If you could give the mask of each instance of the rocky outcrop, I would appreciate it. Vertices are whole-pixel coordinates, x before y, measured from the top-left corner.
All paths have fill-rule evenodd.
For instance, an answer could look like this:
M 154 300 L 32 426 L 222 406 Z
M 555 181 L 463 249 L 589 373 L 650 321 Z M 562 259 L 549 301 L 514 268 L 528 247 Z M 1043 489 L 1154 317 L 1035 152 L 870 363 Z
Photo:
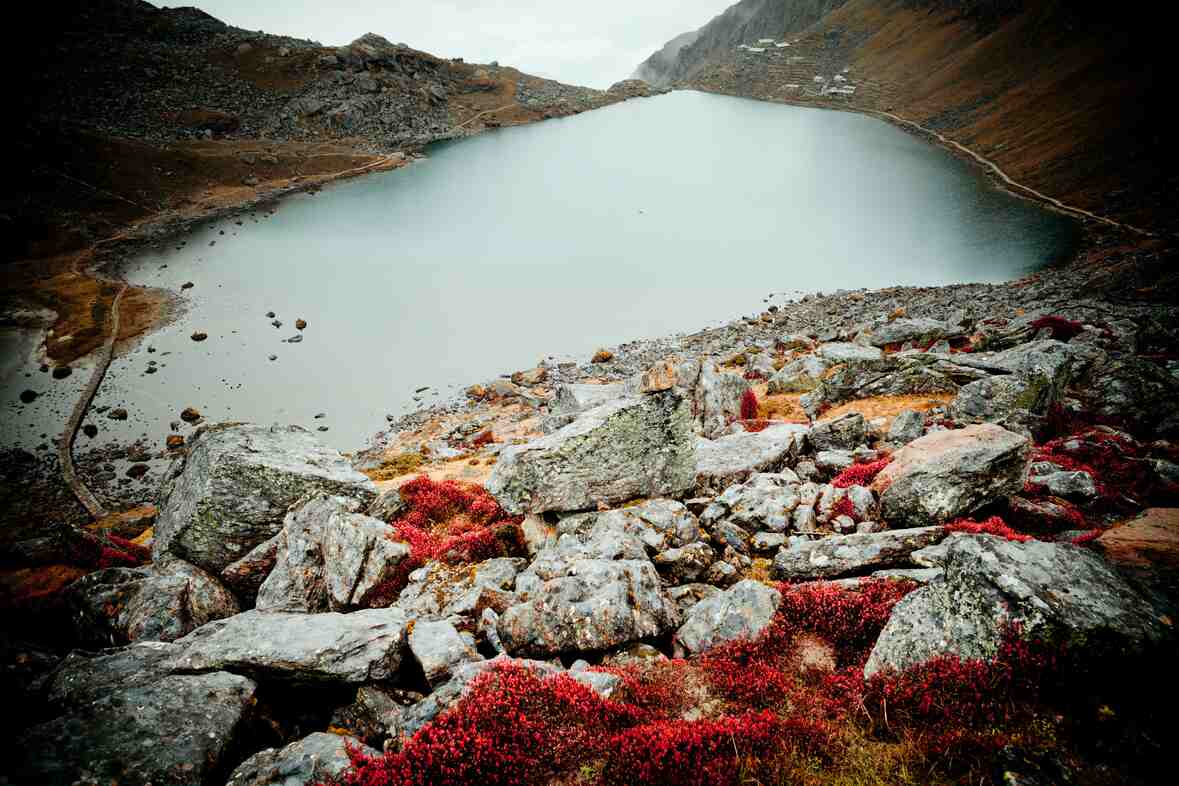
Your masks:
M 673 495 L 687 491 L 692 483 L 694 451 L 689 403 L 673 391 L 617 400 L 583 413 L 576 421 L 552 434 L 519 446 L 505 447 L 486 485 L 504 509 L 512 513 L 584 510 L 621 503 L 634 498 Z
M 1021 491 L 1027 474 L 1030 439 L 990 424 L 932 433 L 910 443 L 895 454 L 893 460 L 874 480 L 873 489 L 879 493 L 884 520 L 910 526 L 921 526 L 942 523 L 971 512 L 991 501 Z
M 448 621 L 417 620 L 414 624 L 408 638 L 408 646 L 430 685 L 436 685 L 449 680 L 455 668 L 464 663 L 481 661 L 482 657 L 475 651 L 473 636 L 469 641 Z
M 330 780 L 342 774 L 352 764 L 346 747 L 350 746 L 361 755 L 375 756 L 378 752 L 352 737 L 331 733 L 317 732 L 280 749 L 268 748 L 252 755 L 238 766 L 231 775 L 225 786 L 308 786 Z
M 773 561 L 774 576 L 783 580 L 794 581 L 818 579 L 830 579 L 863 574 L 883 568 L 893 568 L 913 565 L 910 556 L 913 552 L 934 545 L 946 536 L 942 527 L 932 526 L 874 533 L 839 535 L 813 540 L 801 537 L 790 538 L 779 550 Z
M 944 654 L 981 659 L 994 657 L 1007 627 L 1017 623 L 1022 635 L 1072 645 L 1072 657 L 1095 658 L 1103 655 L 1133 652 L 1171 635 L 1159 613 L 1098 556 L 1078 546 L 1034 541 L 1019 543 L 988 535 L 956 536 L 947 545 L 944 577 L 906 596 L 894 609 L 867 662 L 864 673 L 869 676 L 883 670 L 906 668 Z
M 677 656 L 681 657 L 700 653 L 726 642 L 742 639 L 753 639 L 767 627 L 781 602 L 781 593 L 759 582 L 747 579 L 737 583 L 727 590 L 715 594 L 694 605 L 686 614 L 684 624 L 675 632 L 674 643 Z
M 334 613 L 308 614 L 251 611 L 205 625 L 177 642 L 180 649 L 171 666 L 174 671 L 185 673 L 224 670 L 276 681 L 358 683 L 387 679 L 396 674 L 405 650 L 408 620 L 399 609 L 360 610 L 347 615 Z
M 230 425 L 210 427 L 192 437 L 186 456 L 176 461 L 161 492 L 162 506 L 155 530 L 153 555 L 158 559 L 170 553 L 216 574 L 279 531 L 288 508 L 300 498 L 315 492 L 354 498 L 366 505 L 377 495 L 372 481 L 354 470 L 340 454 L 319 444 L 310 433 L 299 427 Z
M 245 726 L 255 699 L 256 683 L 245 677 L 220 671 L 188 675 L 169 674 L 166 665 L 177 649 L 176 645 L 149 642 L 95 657 L 72 654 L 50 678 L 45 689 L 58 715 L 31 728 L 15 741 L 6 770 L 17 782 L 59 786 L 116 783 L 138 786 L 204 786 L 233 763 L 229 758 L 244 738 Z

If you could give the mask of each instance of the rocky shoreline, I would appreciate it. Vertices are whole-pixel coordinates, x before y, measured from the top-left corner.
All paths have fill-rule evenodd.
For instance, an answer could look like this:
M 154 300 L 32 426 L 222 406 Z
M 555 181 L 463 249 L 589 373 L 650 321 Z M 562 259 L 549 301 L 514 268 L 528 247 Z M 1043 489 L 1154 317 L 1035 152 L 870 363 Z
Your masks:
M 348 783 L 497 782 L 497 777 L 549 784 L 591 767 L 589 782 L 668 782 L 660 764 L 636 777 L 627 767 L 626 740 L 659 729 L 714 783 L 731 783 L 740 767 L 810 767 L 762 735 L 814 721 L 797 709 L 826 696 L 822 727 L 807 727 L 832 772 L 852 765 L 840 751 L 850 735 L 879 734 L 838 707 L 891 694 L 896 721 L 917 734 L 933 720 L 903 693 L 937 673 L 934 695 L 951 698 L 971 669 L 1000 669 L 1017 681 L 983 696 L 1004 706 L 1001 722 L 958 712 L 942 721 L 973 751 L 951 766 L 936 748 L 906 748 L 909 764 L 949 773 L 994 766 L 998 743 L 1022 777 L 1080 784 L 1086 767 L 1140 783 L 1123 745 L 1151 745 L 1135 730 L 1156 716 L 1117 691 L 1095 689 L 1078 707 L 1044 695 L 1041 657 L 1120 686 L 1110 675 L 1173 654 L 1179 493 L 1179 340 L 1166 247 L 1090 227 L 1090 256 L 1013 283 L 812 294 L 719 328 L 603 350 L 588 364 L 546 364 L 468 390 L 466 403 L 419 413 L 392 425 L 387 445 L 346 459 L 297 426 L 202 425 L 178 452 L 152 510 L 11 543 L 3 559 L 25 570 L 9 611 L 56 621 L 46 640 L 7 640 L 5 675 L 36 711 L 14 739 L 17 782 L 76 783 L 118 776 L 128 783 L 316 783 L 339 775 Z M 479 708 L 525 699 L 520 722 L 555 717 L 560 728 L 599 732 L 599 743 L 536 761 Z M 1097 749 L 1085 743 L 1091 700 L 1117 705 L 1119 745 Z M 466 739 L 456 722 L 482 716 L 495 754 Z M 733 737 L 738 750 L 692 747 L 701 732 Z M 1059 713 L 1048 738 L 1025 736 L 1051 706 Z M 832 625 L 839 608 L 860 609 L 855 635 Z M 602 735 L 602 713 L 631 713 L 618 730 Z M 144 707 L 155 722 L 132 720 Z

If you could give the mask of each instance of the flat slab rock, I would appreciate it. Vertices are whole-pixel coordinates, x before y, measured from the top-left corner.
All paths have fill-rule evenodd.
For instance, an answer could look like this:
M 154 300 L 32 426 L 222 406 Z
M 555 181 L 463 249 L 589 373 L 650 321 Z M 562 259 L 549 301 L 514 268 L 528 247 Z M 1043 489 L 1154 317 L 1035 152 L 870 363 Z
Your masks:
M 906 596 L 894 609 L 865 666 L 865 676 L 889 669 L 901 670 L 947 653 L 969 659 L 989 659 L 996 654 L 1006 625 L 1017 622 L 1025 635 L 1075 645 L 1074 653 L 1086 657 L 1134 651 L 1173 635 L 1161 614 L 1095 553 L 1075 545 L 1034 541 L 1018 543 L 990 535 L 959 535 L 948 541 L 943 577 Z
M 940 524 L 971 512 L 994 500 L 1020 492 L 1025 484 L 1031 443 L 1028 438 L 992 424 L 982 424 L 928 434 L 910 443 L 896 452 L 891 463 L 876 477 L 872 487 L 880 496 L 882 516 L 887 521 L 912 526 Z
M 364 755 L 374 756 L 379 753 L 353 737 L 319 732 L 289 744 L 280 749 L 265 749 L 251 756 L 233 771 L 225 786 L 310 786 L 338 776 L 352 765 L 346 747 L 351 746 Z
M 523 445 L 504 448 L 486 486 L 505 510 L 514 514 L 588 510 L 604 505 L 611 506 L 636 498 L 678 495 L 691 487 L 694 467 L 694 439 L 691 409 L 687 401 L 673 390 L 612 401 L 580 414 L 575 421 L 553 433 Z
M 329 613 L 311 614 L 251 611 L 203 626 L 177 642 L 181 649 L 171 666 L 177 672 L 229 671 L 282 681 L 360 683 L 388 679 L 398 671 L 406 645 L 408 619 L 396 608 L 363 610 L 347 614 Z
M 687 613 L 684 624 L 677 630 L 674 639 L 675 655 L 679 657 L 700 653 L 729 641 L 756 638 L 770 623 L 781 602 L 781 592 L 757 581 L 747 579 L 722 592 L 717 593 L 696 603 Z
M 724 436 L 714 440 L 698 439 L 695 449 L 695 493 L 703 495 L 719 492 L 731 485 L 745 480 L 755 474 L 775 472 L 801 453 L 810 430 L 807 426 L 792 424 L 770 425 L 760 432 L 748 432 Z
M 933 526 L 862 534 L 836 535 L 814 540 L 801 537 L 790 538 L 779 550 L 774 559 L 773 568 L 776 577 L 785 580 L 831 579 L 861 574 L 872 570 L 912 566 L 910 554 L 940 542 L 945 536 L 944 527 Z
M 321 444 L 308 431 L 296 426 L 226 425 L 207 428 L 193 436 L 186 456 L 175 463 L 161 492 L 162 503 L 152 551 L 156 559 L 170 553 L 215 574 L 279 531 L 288 508 L 303 496 L 316 492 L 355 498 L 367 505 L 376 497 L 376 486 L 353 468 L 340 453 Z
M 95 657 L 71 655 L 49 679 L 46 693 L 62 714 L 25 732 L 14 744 L 15 757 L 6 763 L 6 770 L 16 783 L 64 786 L 203 786 L 223 767 L 243 733 L 244 720 L 254 701 L 256 686 L 249 678 L 221 671 L 189 675 L 168 674 L 164 665 L 174 653 L 176 644 L 144 643 Z

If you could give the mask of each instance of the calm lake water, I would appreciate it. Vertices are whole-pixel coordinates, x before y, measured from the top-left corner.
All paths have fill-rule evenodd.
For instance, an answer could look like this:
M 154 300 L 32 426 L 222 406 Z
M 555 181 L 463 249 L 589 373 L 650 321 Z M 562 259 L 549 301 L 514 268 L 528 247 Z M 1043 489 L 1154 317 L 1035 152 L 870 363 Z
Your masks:
M 597 346 L 691 330 L 762 310 L 767 293 L 1010 280 L 1067 255 L 1077 233 L 1073 222 L 996 190 L 968 165 L 881 121 L 854 114 L 799 108 L 698 93 L 680 92 L 562 119 L 432 146 L 427 159 L 395 172 L 373 175 L 284 200 L 274 216 L 215 222 L 189 235 L 183 248 L 145 254 L 126 271 L 133 283 L 176 289 L 192 280 L 186 314 L 114 364 L 95 404 L 127 407 L 132 417 L 123 424 L 92 414 L 105 439 L 129 440 L 145 434 L 159 444 L 183 406 L 198 406 L 208 418 L 329 426 L 322 438 L 341 449 L 356 449 L 384 425 L 384 415 L 412 408 L 416 388 L 431 386 L 422 403 L 553 355 L 585 361 Z M 55 436 L 85 373 L 62 381 L 6 362 L 0 444 L 36 445 L 43 431 Z M 23 408 L 16 397 L 26 386 L 49 394 Z M 297 317 L 309 321 L 301 343 L 291 344 Z M 203 344 L 188 339 L 195 329 L 210 334 Z M 284 325 L 273 328 L 266 312 L 275 311 Z M 159 362 L 159 373 L 145 374 L 149 359 Z

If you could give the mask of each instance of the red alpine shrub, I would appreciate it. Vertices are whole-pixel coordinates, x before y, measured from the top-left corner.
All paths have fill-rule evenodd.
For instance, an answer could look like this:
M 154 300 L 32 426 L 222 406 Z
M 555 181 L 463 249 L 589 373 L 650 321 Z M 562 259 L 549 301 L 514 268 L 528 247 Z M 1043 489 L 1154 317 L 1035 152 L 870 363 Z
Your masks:
M 892 460 L 891 456 L 885 456 L 873 462 L 854 464 L 841 472 L 832 480 L 832 485 L 837 488 L 848 488 L 855 485 L 869 486 L 875 478 Z
M 406 579 L 411 572 L 430 560 L 453 564 L 476 562 L 498 556 L 510 556 L 522 553 L 522 535 L 519 527 L 522 517 L 507 515 L 488 491 L 479 486 L 452 481 L 434 481 L 423 475 L 409 481 L 398 490 L 409 509 L 391 522 L 397 538 L 407 543 L 411 550 L 408 558 L 402 562 L 397 577 L 372 591 L 373 605 L 391 602 L 404 586 Z
M 135 567 L 151 561 L 150 550 L 119 536 L 104 532 L 103 537 L 87 532 L 76 532 L 71 538 L 67 551 L 67 558 L 70 563 L 82 568 L 101 569 L 116 567 Z
M 748 389 L 742 395 L 740 402 L 740 420 L 755 420 L 758 416 L 758 400 L 756 394 L 752 389 Z
M 740 421 L 746 432 L 755 433 L 763 431 L 771 425 L 771 421 L 766 419 L 754 419 L 752 420 L 744 420 Z
M 1039 318 L 1029 323 L 1029 327 L 1036 332 L 1043 329 L 1049 329 L 1052 338 L 1061 341 L 1068 341 L 1083 331 L 1082 323 L 1059 316 L 1051 315 Z
M 481 447 L 495 442 L 495 436 L 491 429 L 487 429 L 477 435 L 473 439 L 471 444 L 475 447 Z
M 1092 546 L 1099 537 L 1103 534 L 1103 530 L 1099 529 L 1091 529 L 1072 538 L 1069 542 L 1078 546 Z
M 841 499 L 833 506 L 832 511 L 833 517 L 843 515 L 856 520 L 856 513 L 851 498 L 846 496 Z
M 1032 536 L 1020 533 L 1008 526 L 1000 516 L 992 516 L 982 522 L 961 518 L 952 522 L 944 527 L 948 533 L 987 534 L 1004 538 L 1010 541 L 1024 543 L 1035 539 Z

